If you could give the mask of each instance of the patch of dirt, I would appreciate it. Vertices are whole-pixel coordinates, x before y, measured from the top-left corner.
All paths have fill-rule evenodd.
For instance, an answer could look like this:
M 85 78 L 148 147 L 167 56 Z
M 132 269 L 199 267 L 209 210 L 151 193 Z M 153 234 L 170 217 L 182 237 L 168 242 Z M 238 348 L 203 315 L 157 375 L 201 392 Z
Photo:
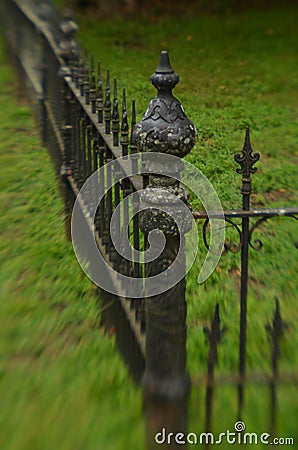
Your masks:
M 263 193 L 264 194 L 257 194 L 253 193 L 251 196 L 251 206 L 254 207 L 267 206 L 274 202 L 282 200 L 287 201 L 292 200 L 295 198 L 294 193 L 286 189 L 282 188 L 280 189 L 271 191 Z

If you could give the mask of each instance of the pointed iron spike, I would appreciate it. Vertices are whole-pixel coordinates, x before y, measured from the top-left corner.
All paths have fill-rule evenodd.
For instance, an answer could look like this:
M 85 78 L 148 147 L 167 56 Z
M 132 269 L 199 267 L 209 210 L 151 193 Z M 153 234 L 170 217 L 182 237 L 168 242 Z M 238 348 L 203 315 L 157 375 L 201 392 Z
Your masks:
M 94 54 L 91 54 L 90 59 L 90 64 L 91 70 L 93 73 L 94 69 Z
M 118 79 L 114 78 L 114 100 L 117 99 L 117 80 Z
M 132 107 L 131 124 L 130 143 L 130 152 L 131 154 L 135 154 L 139 152 L 138 151 L 135 140 L 134 128 L 136 123 L 136 113 L 135 100 L 132 100 Z M 148 179 L 147 175 L 144 175 L 143 178 L 144 182 L 144 186 L 145 186 L 148 180 Z
M 128 122 L 127 118 L 126 101 L 126 95 L 125 88 L 123 88 L 122 95 L 122 112 L 121 131 L 122 134 L 121 139 L 121 143 L 128 146 L 129 141 L 128 138 Z M 124 152 L 125 153 L 126 149 Z
M 123 88 L 122 93 L 122 111 L 125 112 L 126 112 L 126 92 L 125 88 Z
M 159 65 L 155 72 L 158 73 L 173 73 L 174 71 L 172 67 L 171 67 L 169 55 L 168 51 L 164 50 L 165 51 L 161 51 L 160 56 L 160 60 Z
M 95 73 L 92 71 L 91 77 L 91 81 L 92 89 L 95 89 L 96 87 L 95 77 Z
M 276 306 L 274 318 L 273 323 L 273 332 L 274 332 L 279 336 L 281 337 L 283 334 L 285 327 L 286 329 L 286 324 L 283 320 L 281 316 L 279 304 L 279 302 L 276 298 Z
M 136 110 L 135 101 L 133 98 L 132 103 L 132 130 L 133 128 L 136 123 Z
M 97 61 L 97 71 L 98 77 L 100 80 L 101 68 L 100 61 Z
M 278 298 L 276 296 L 275 300 L 276 310 L 277 311 L 279 312 L 280 310 L 280 306 Z
M 105 93 L 106 93 L 104 106 L 105 118 L 104 117 L 105 123 L 105 130 L 106 134 L 110 134 L 111 110 L 110 91 L 110 75 L 109 70 L 107 70 L 107 74 L 106 83 Z
M 86 63 L 84 71 L 85 78 L 86 82 L 88 80 L 89 82 L 89 68 L 87 63 Z
M 80 91 L 80 95 L 82 96 L 84 95 L 84 91 L 83 87 L 84 83 L 84 64 L 82 56 L 81 55 L 79 63 L 78 80 L 78 84 Z
M 114 94 L 113 105 L 112 118 L 112 122 L 113 142 L 114 146 L 118 146 L 119 144 L 119 133 L 120 129 L 119 110 L 118 106 L 117 89 L 117 81 L 115 77 L 114 79 Z

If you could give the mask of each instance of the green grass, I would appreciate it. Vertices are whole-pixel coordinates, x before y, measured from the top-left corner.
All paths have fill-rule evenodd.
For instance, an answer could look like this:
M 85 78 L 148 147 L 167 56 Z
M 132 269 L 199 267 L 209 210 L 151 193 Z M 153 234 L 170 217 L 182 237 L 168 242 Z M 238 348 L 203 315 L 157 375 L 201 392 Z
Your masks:
M 0 335 L 0 395 L 1 399 L 0 418 L 0 450 L 124 450 L 130 448 L 144 449 L 141 395 L 131 381 L 115 347 L 114 339 L 105 336 L 100 326 L 100 304 L 89 281 L 82 272 L 76 260 L 71 243 L 65 239 L 63 216 L 63 206 L 47 150 L 41 146 L 28 106 L 17 104 L 11 71 L 4 59 L 1 39 L 0 60 L 0 124 L 1 204 L 0 223 L 1 230 L 0 253 L 1 268 L 0 275 Z
M 257 165 L 258 171 L 253 177 L 253 204 L 266 207 L 291 206 L 297 204 L 297 86 L 297 10 L 280 8 L 266 11 L 252 11 L 237 15 L 211 16 L 158 17 L 149 15 L 136 19 L 120 16 L 104 20 L 94 17 L 78 16 L 80 27 L 79 37 L 84 46 L 101 61 L 103 74 L 108 67 L 112 76 L 119 79 L 118 93 L 126 86 L 128 99 L 136 98 L 139 119 L 155 92 L 148 79 L 158 64 L 160 50 L 169 49 L 173 67 L 180 74 L 180 83 L 173 92 L 181 101 L 188 115 L 198 128 L 198 142 L 186 159 L 201 169 L 213 184 L 225 208 L 241 207 L 240 189 L 241 177 L 236 174 L 233 154 L 242 149 L 245 125 L 250 125 L 253 150 L 261 152 L 261 160 Z M 282 345 L 281 370 L 294 371 L 298 364 L 297 307 L 297 251 L 294 245 L 297 233 L 297 226 L 293 219 L 276 219 L 269 221 L 256 236 L 263 240 L 264 246 L 260 252 L 250 251 L 250 274 L 248 308 L 248 369 L 270 373 L 270 348 L 265 326 L 273 317 L 275 297 L 279 297 L 282 315 L 288 326 Z M 62 209 L 57 191 L 45 203 L 36 186 L 36 179 L 40 175 L 38 163 L 34 172 L 35 158 L 24 158 L 22 148 L 15 159 L 26 168 L 24 182 L 34 188 L 32 201 L 25 205 L 15 203 L 9 218 L 17 216 L 15 227 L 7 230 L 10 239 L 18 241 L 18 233 L 25 233 L 28 220 L 23 218 L 23 209 L 33 208 L 30 224 L 30 235 L 38 236 L 38 242 L 32 242 L 37 266 L 33 265 L 36 282 L 28 282 L 27 271 L 16 280 L 13 264 L 6 264 L 7 278 L 13 280 L 6 289 L 17 289 L 34 303 L 35 291 L 41 289 L 48 302 L 38 302 L 39 307 L 45 307 L 63 294 L 69 299 L 71 309 L 56 313 L 63 328 L 65 314 L 69 312 L 69 321 L 86 311 L 81 302 L 89 305 L 89 321 L 96 320 L 98 309 L 90 292 L 89 282 L 80 273 L 74 278 L 74 256 L 69 245 L 67 252 L 62 250 L 66 245 L 61 231 L 56 246 L 55 224 Z M 239 255 L 228 254 L 222 258 L 215 272 L 203 285 L 196 284 L 198 269 L 206 252 L 201 244 L 198 261 L 187 277 L 188 327 L 188 365 L 191 375 L 204 374 L 206 370 L 207 347 L 203 327 L 210 324 L 215 305 L 219 301 L 222 323 L 227 329 L 219 350 L 218 373 L 235 371 L 237 367 L 237 352 L 239 301 Z M 268 431 L 269 392 L 267 387 L 253 387 L 248 391 L 245 418 L 249 431 Z M 280 416 L 278 423 L 278 436 L 296 436 L 298 414 L 294 389 L 288 387 L 279 389 Z M 218 401 L 215 406 L 215 429 L 221 431 L 233 427 L 236 410 L 235 388 L 222 387 L 217 390 Z M 99 398 L 102 392 L 95 382 L 106 373 L 103 366 L 107 360 L 99 363 L 91 342 L 101 334 L 88 326 L 89 339 L 82 353 L 86 365 L 83 376 L 76 378 L 93 377 L 93 394 Z M 202 430 L 203 416 L 204 388 L 194 387 L 191 395 L 189 429 L 195 432 Z M 97 413 L 106 420 L 103 430 L 109 429 L 107 423 L 114 427 L 113 438 L 118 439 L 125 434 L 114 430 L 127 428 L 132 418 L 122 419 L 120 408 L 118 414 L 108 422 L 111 413 Z M 129 396 L 123 369 L 107 364 L 119 395 Z M 49 230 L 42 254 L 38 211 L 44 205 L 50 212 L 49 203 L 54 208 L 42 230 Z M 136 399 L 137 407 L 127 407 L 136 423 L 131 439 L 135 443 L 142 432 L 139 420 L 140 402 Z M 34 328 L 32 346 L 47 334 L 38 327 L 51 327 L 50 320 L 29 328 L 30 334 Z M 46 268 L 44 254 L 55 252 L 63 256 L 58 276 L 56 259 Z M 72 294 L 64 292 L 67 276 L 63 275 L 71 265 Z M 57 363 L 57 370 L 63 378 L 68 373 L 65 357 Z M 88 417 L 94 409 L 87 402 L 78 409 Z M 16 169 L 9 163 L 5 173 L 15 181 Z M 54 182 L 50 170 L 44 190 L 47 194 Z M 103 439 L 107 432 L 98 430 L 98 435 L 93 430 L 93 441 Z M 20 130 L 20 135 L 14 134 L 15 145 L 4 143 L 14 149 L 24 135 Z M 30 321 L 37 313 L 33 304 L 26 316 Z M 21 197 L 12 193 L 6 202 L 17 201 Z M 41 161 L 43 169 L 48 156 L 43 150 Z M 95 374 L 88 372 L 93 362 L 96 367 Z M 9 252 L 19 249 L 8 242 Z M 19 255 L 14 264 L 24 265 Z M 194 208 L 199 208 L 200 202 L 193 199 Z M 18 316 L 14 322 L 17 329 L 20 321 Z M 141 444 L 131 444 L 131 448 L 140 448 Z M 40 158 L 40 147 L 36 140 L 37 152 Z M 85 292 L 85 300 L 76 301 Z M 55 270 L 56 277 L 53 281 L 51 269 Z M 23 238 L 19 246 L 24 249 Z M 113 344 L 105 341 L 108 348 Z M 29 121 L 27 107 L 25 115 Z M 41 420 L 38 411 L 36 417 Z

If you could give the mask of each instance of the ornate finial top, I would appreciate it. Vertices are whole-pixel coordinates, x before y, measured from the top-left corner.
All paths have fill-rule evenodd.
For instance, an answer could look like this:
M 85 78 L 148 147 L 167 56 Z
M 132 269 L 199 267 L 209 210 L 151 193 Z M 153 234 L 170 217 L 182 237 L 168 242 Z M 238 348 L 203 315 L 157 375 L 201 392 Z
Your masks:
M 179 81 L 179 76 L 175 72 L 171 66 L 168 51 L 162 51 L 160 55 L 160 59 L 159 66 L 152 75 L 150 79 L 152 83 L 158 91 L 161 90 L 172 90 L 176 85 Z
M 168 51 L 161 51 L 159 65 L 155 72 L 158 73 L 174 73 L 174 71 L 172 67 L 171 66 Z
M 253 153 L 250 142 L 250 137 L 249 128 L 247 125 L 243 149 L 242 150 L 242 154 L 238 153 L 234 155 L 234 160 L 242 167 L 236 169 L 237 173 L 242 174 L 246 178 L 250 178 L 250 174 L 255 173 L 258 169 L 252 166 L 261 158 L 259 153 Z
M 280 308 L 278 299 L 276 297 L 276 304 L 274 316 L 273 320 L 272 325 L 268 324 L 266 326 L 267 331 L 270 333 L 273 338 L 278 339 L 282 337 L 285 329 L 287 328 L 287 323 L 283 320 L 280 312 Z

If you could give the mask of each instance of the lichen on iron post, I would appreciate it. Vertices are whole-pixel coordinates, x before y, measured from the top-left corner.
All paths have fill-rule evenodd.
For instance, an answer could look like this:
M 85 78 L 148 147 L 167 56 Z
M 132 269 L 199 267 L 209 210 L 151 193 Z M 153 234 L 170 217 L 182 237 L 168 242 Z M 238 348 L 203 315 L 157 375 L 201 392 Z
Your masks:
M 146 280 L 146 297 L 145 301 L 146 319 L 146 367 L 142 383 L 147 423 L 147 440 L 149 449 L 160 447 L 155 441 L 154 436 L 164 427 L 171 432 L 186 432 L 187 401 L 190 385 L 189 377 L 186 370 L 186 324 L 185 277 L 170 289 L 165 278 L 162 294 L 150 296 L 150 277 L 161 273 L 175 261 L 180 245 L 183 249 L 183 257 L 179 259 L 179 264 L 185 269 L 185 233 L 192 227 L 187 219 L 180 230 L 179 230 L 172 216 L 165 211 L 173 212 L 176 217 L 185 214 L 185 207 L 181 208 L 181 201 L 187 204 L 188 193 L 180 184 L 179 179 L 185 163 L 180 159 L 189 153 L 195 142 L 197 133 L 193 123 L 187 118 L 179 100 L 172 95 L 172 90 L 179 81 L 179 77 L 171 67 L 168 52 L 162 50 L 159 65 L 150 80 L 157 90 L 157 95 L 150 103 L 141 121 L 134 126 L 133 141 L 139 151 L 156 153 L 146 164 L 148 172 L 146 188 L 141 197 L 141 203 L 145 208 L 140 214 L 140 227 L 146 237 L 154 229 L 164 232 L 165 246 L 158 258 L 145 264 Z M 159 154 L 165 154 L 178 157 L 164 163 Z M 182 447 L 173 442 L 171 448 Z M 156 167 L 158 173 L 153 173 Z

